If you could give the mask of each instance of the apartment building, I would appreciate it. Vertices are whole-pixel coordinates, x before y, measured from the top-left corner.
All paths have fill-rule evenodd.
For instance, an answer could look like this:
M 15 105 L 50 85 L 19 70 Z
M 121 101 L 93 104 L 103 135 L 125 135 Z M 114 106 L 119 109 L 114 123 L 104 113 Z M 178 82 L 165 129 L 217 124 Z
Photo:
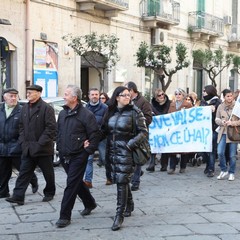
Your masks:
M 140 43 L 144 41 L 153 45 L 165 44 L 175 49 L 176 43 L 181 42 L 187 46 L 189 53 L 190 66 L 174 75 L 172 83 L 166 93 L 172 93 L 177 86 L 189 91 L 196 91 L 200 96 L 203 85 L 211 83 L 207 75 L 200 67 L 195 65 L 191 56 L 192 51 L 200 48 L 216 50 L 220 47 L 227 53 L 239 54 L 240 40 L 238 9 L 240 5 L 237 0 L 103 0 L 0 0 L 0 36 L 8 41 L 9 53 L 6 58 L 1 58 L 1 80 L 5 87 L 15 87 L 19 89 L 21 98 L 25 98 L 25 87 L 33 82 L 44 86 L 43 96 L 61 96 L 67 84 L 78 84 L 82 89 L 86 100 L 89 87 L 99 87 L 98 74 L 96 70 L 92 68 L 78 56 L 73 51 L 62 38 L 65 35 L 71 33 L 75 36 L 89 34 L 93 32 L 99 34 L 114 34 L 120 39 L 118 45 L 118 52 L 120 59 L 115 68 L 108 75 L 104 66 L 101 67 L 104 83 L 104 91 L 108 91 L 128 81 L 135 81 L 143 93 L 151 92 L 151 88 L 160 87 L 159 82 L 155 76 L 144 68 L 137 68 L 135 55 Z M 218 76 L 217 87 L 219 91 L 230 86 L 234 91 L 239 87 L 238 74 L 229 67 Z M 12 25 L 5 25 L 4 19 L 8 20 Z M 173 50 L 172 63 L 176 60 Z M 0 40 L 3 48 L 4 43 Z

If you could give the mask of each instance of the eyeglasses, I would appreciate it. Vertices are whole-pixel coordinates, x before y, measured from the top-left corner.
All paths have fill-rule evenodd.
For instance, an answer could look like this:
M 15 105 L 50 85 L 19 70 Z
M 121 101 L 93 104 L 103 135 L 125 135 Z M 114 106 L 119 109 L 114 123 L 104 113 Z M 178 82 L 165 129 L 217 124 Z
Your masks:
M 156 95 L 159 97 L 164 96 L 164 93 L 160 94 Z
M 129 94 L 119 94 L 120 97 L 126 97 L 124 98 L 129 97 L 130 99 L 131 95 Z
M 183 95 L 180 93 L 175 93 L 176 97 L 178 95 Z
M 104 97 L 100 97 L 100 99 L 107 99 Z

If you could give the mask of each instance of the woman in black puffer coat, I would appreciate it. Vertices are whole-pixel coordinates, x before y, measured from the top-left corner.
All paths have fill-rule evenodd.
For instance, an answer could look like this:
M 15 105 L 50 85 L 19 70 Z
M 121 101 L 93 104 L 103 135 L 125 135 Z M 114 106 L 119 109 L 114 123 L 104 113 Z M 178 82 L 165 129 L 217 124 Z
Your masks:
M 120 229 L 124 218 L 130 216 L 132 211 L 134 210 L 134 204 L 132 198 L 132 194 L 129 185 L 134 168 L 134 164 L 132 156 L 132 150 L 138 146 L 144 138 L 148 137 L 148 132 L 143 113 L 136 107 L 130 104 L 130 94 L 128 88 L 119 85 L 114 91 L 109 103 L 109 110 L 104 119 L 103 131 L 107 138 L 106 161 L 112 162 L 113 180 L 117 185 L 117 203 L 116 216 L 112 228 L 113 231 Z M 136 134 L 134 134 L 133 123 L 133 114 L 135 114 L 136 122 Z

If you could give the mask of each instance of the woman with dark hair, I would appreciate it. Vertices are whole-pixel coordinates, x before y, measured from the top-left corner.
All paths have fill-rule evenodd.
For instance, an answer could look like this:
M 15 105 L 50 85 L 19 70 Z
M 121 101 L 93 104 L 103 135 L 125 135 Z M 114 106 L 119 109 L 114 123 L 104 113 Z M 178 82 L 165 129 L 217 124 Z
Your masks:
M 205 153 L 206 161 L 206 167 L 204 171 L 205 175 L 206 173 L 208 177 L 212 177 L 214 176 L 215 166 L 215 161 L 217 154 L 217 134 L 216 130 L 218 126 L 215 122 L 216 113 L 219 105 L 221 104 L 221 101 L 217 94 L 217 92 L 216 88 L 212 85 L 208 85 L 204 87 L 203 92 L 203 99 L 201 102 L 200 106 L 211 106 L 212 112 L 212 152 L 208 153 Z
M 148 132 L 143 113 L 138 108 L 131 104 L 130 93 L 127 87 L 119 86 L 114 91 L 109 103 L 109 112 L 105 115 L 102 128 L 104 134 L 107 138 L 106 156 L 106 160 L 112 164 L 113 180 L 117 185 L 117 204 L 116 215 L 112 227 L 112 231 L 119 230 L 125 217 L 129 217 L 134 209 L 134 204 L 130 187 L 130 182 L 132 174 L 134 170 L 134 164 L 132 154 L 132 150 L 138 146 L 144 138 L 148 137 Z M 136 122 L 137 123 L 133 124 L 133 114 L 135 114 Z M 134 124 L 136 127 L 136 134 L 134 134 Z
M 240 126 L 240 119 L 236 116 L 232 114 L 232 111 L 234 107 L 235 103 L 235 102 L 232 90 L 226 89 L 222 92 L 224 98 L 224 102 L 219 106 L 217 110 L 215 122 L 220 128 L 218 132 L 218 136 L 217 139 L 218 145 L 217 149 L 218 157 L 220 162 L 220 166 L 221 170 L 220 175 L 216 178 L 219 180 L 224 179 L 229 173 L 229 177 L 228 179 L 229 181 L 233 181 L 235 179 L 234 175 L 236 166 L 236 162 L 237 142 L 234 142 L 229 139 L 227 135 L 227 127 L 230 126 Z M 228 167 L 226 165 L 226 157 L 225 155 L 226 145 L 228 142 L 229 152 L 229 170 L 227 171 Z
M 107 93 L 103 92 L 101 94 L 100 92 L 100 97 L 99 97 L 102 103 L 104 103 L 108 105 L 109 98 Z

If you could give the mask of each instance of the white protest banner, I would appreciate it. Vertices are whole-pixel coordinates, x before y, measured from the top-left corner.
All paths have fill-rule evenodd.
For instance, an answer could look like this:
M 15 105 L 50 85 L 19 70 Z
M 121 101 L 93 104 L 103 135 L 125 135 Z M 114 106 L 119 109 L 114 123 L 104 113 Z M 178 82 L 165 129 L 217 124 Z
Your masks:
M 234 115 L 238 117 L 239 119 L 240 117 L 240 95 L 239 95 L 235 103 L 234 107 L 232 111 L 232 115 Z
M 156 116 L 153 117 L 153 120 L 149 127 L 149 141 L 151 148 L 152 153 L 162 153 L 201 152 L 212 152 L 212 112 L 211 107 L 205 106 L 203 107 L 194 107 L 189 109 L 185 109 L 173 113 Z

